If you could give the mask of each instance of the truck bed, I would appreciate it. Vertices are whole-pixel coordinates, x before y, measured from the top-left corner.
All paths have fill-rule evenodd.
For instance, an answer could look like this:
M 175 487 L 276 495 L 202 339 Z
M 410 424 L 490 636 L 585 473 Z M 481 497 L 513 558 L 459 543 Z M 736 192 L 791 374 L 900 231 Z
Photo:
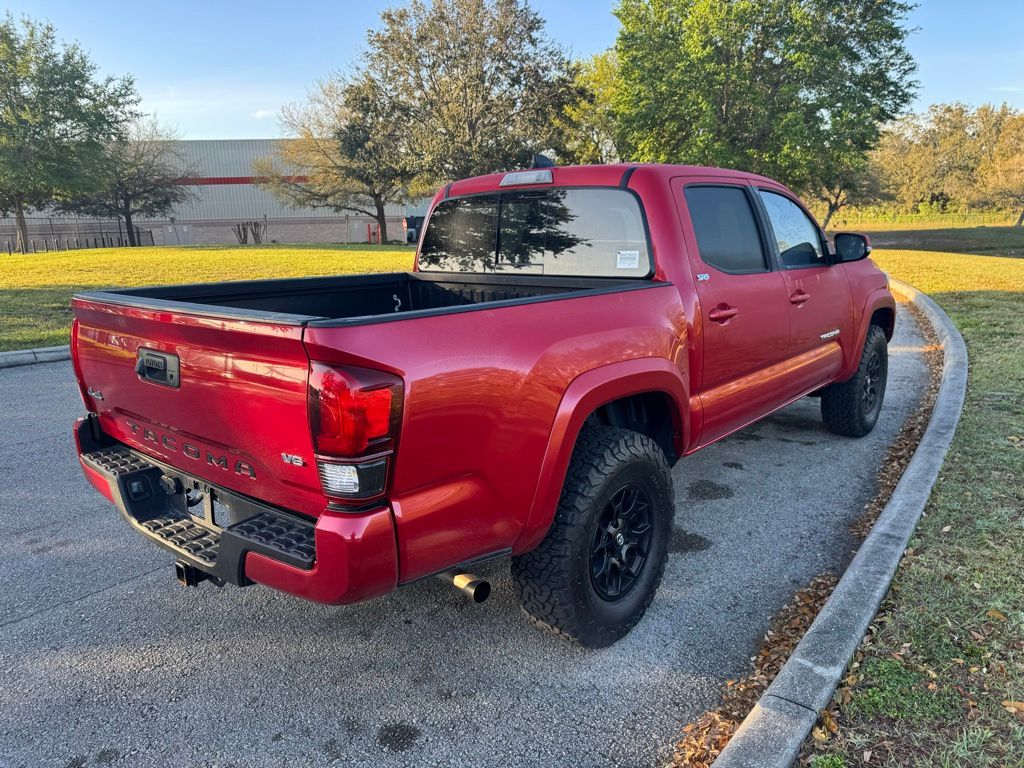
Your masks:
M 83 293 L 80 298 L 108 303 L 246 320 L 265 320 L 280 324 L 359 324 L 479 309 L 480 305 L 499 306 L 650 287 L 649 280 L 629 279 L 457 274 L 453 273 L 430 274 L 409 272 L 363 275 L 177 285 Z
M 557 330 L 564 312 L 557 307 L 524 312 L 523 304 L 556 300 L 603 303 L 601 295 L 670 285 L 645 279 L 552 277 L 547 276 L 390 273 L 383 274 L 184 285 L 83 293 L 75 296 L 74 356 L 88 409 L 96 414 L 101 431 L 113 440 L 210 484 L 314 518 L 322 514 L 325 503 L 309 429 L 308 386 L 310 359 L 398 371 L 424 358 L 423 347 L 441 340 L 461 338 L 461 366 L 482 358 L 502 329 L 499 317 L 485 323 L 461 315 L 477 310 L 503 307 L 520 315 L 514 327 L 529 336 Z M 142 355 L 165 355 L 177 373 L 175 380 L 149 379 L 137 370 Z M 285 454 L 307 457 L 301 467 L 282 462 Z M 383 330 L 374 326 L 418 318 L 425 320 Z M 450 324 L 450 336 L 438 335 L 437 320 Z M 535 341 L 544 350 L 552 343 Z

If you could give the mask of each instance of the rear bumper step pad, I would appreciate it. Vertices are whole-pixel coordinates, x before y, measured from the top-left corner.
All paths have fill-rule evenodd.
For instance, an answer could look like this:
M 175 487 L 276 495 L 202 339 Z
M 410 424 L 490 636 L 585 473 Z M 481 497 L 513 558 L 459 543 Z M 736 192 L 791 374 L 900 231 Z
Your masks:
M 80 423 L 78 438 L 82 449 L 81 462 L 103 476 L 122 515 L 141 534 L 174 553 L 182 560 L 222 581 L 242 586 L 251 582 L 245 577 L 244 562 L 246 553 L 254 552 L 301 569 L 310 570 L 315 562 L 314 524 L 162 465 L 135 451 L 93 433 L 87 420 Z M 221 525 L 217 517 L 228 517 L 228 524 Z
M 161 516 L 141 522 L 142 527 L 161 539 L 177 551 L 187 553 L 209 567 L 216 566 L 219 541 L 219 534 L 192 521 L 175 517 Z

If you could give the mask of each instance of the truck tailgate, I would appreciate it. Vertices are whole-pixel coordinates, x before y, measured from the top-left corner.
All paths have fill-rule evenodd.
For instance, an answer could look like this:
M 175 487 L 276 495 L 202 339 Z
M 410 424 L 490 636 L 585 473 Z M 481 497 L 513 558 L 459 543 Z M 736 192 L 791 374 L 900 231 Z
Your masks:
M 82 386 L 106 434 L 185 473 L 283 508 L 317 517 L 326 507 L 315 465 L 307 413 L 308 360 L 302 344 L 302 324 L 237 319 L 120 304 L 85 295 L 72 301 L 76 319 L 72 342 Z M 178 366 L 177 376 L 160 370 L 165 363 Z M 140 355 L 148 358 L 141 373 L 137 371 Z

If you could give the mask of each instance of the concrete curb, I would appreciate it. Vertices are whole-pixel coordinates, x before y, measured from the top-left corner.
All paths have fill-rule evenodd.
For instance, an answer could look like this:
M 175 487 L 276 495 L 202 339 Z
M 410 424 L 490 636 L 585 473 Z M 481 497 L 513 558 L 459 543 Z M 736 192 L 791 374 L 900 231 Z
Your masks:
M 69 345 L 57 346 L 4 352 L 0 352 L 0 369 L 42 363 L 70 360 L 70 350 Z
M 966 345 L 954 324 L 933 300 L 908 284 L 893 280 L 890 287 L 920 308 L 936 330 L 944 355 L 941 381 L 929 424 L 912 458 L 884 510 L 811 627 L 714 764 L 716 768 L 790 768 L 822 709 L 828 704 L 851 657 L 862 640 L 894 576 L 905 549 L 928 500 L 959 421 L 966 392 L 968 365 Z

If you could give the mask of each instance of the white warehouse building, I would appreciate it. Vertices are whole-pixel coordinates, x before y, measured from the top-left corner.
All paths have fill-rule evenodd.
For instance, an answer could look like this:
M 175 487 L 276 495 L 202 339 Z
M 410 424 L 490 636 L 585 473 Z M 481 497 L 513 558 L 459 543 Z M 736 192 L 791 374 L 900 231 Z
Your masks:
M 275 197 L 271 192 L 255 183 L 253 165 L 256 160 L 272 157 L 277 139 L 251 140 L 189 140 L 177 142 L 185 160 L 200 171 L 189 185 L 195 193 L 194 199 L 173 211 L 167 218 L 137 220 L 137 225 L 144 230 L 151 230 L 155 245 L 228 244 L 238 243 L 233 228 L 238 223 L 255 221 L 267 223 L 264 242 L 297 243 L 362 243 L 378 241 L 378 226 L 374 218 L 356 213 L 340 213 L 327 209 L 293 207 Z M 389 205 L 387 209 L 387 237 L 391 240 L 405 241 L 404 216 L 423 215 L 426 206 Z

